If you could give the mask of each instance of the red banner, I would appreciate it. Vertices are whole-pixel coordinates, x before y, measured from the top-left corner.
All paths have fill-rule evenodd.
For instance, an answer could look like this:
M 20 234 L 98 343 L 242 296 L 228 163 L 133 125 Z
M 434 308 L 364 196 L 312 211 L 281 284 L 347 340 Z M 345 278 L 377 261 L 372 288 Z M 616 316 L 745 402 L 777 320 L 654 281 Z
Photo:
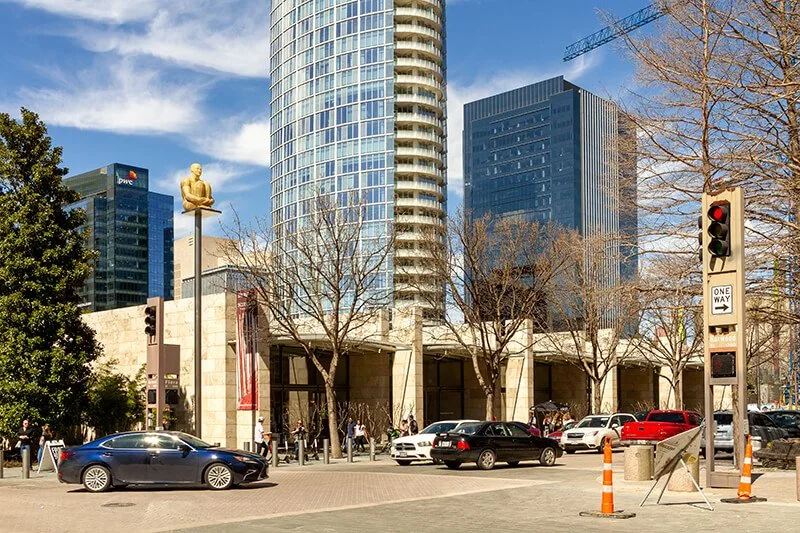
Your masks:
M 237 326 L 237 335 L 236 339 L 237 351 L 237 410 L 258 410 L 257 393 L 258 347 L 257 337 L 258 323 L 258 316 L 254 290 L 245 290 L 237 292 L 236 310 Z

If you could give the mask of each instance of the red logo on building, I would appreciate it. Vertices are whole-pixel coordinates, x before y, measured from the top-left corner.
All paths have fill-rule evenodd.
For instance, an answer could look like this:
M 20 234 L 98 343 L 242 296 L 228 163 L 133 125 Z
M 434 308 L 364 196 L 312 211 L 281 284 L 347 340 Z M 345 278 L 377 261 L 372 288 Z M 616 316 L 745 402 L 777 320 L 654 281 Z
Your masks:
M 136 174 L 133 170 L 129 170 L 128 180 L 129 179 L 133 180 L 137 179 L 137 175 Z

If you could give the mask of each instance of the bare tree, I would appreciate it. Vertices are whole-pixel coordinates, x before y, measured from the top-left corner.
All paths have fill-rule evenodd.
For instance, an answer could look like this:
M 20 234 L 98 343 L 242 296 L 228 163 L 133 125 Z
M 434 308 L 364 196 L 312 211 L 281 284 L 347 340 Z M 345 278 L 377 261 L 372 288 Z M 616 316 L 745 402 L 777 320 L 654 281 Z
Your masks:
M 703 360 L 703 315 L 700 295 L 702 291 L 698 265 L 694 258 L 671 255 L 664 255 L 651 263 L 647 272 L 643 273 L 640 283 L 641 299 L 643 303 L 643 313 L 637 347 L 641 355 L 655 368 L 666 367 L 671 371 L 667 374 L 661 373 L 659 377 L 668 383 L 677 409 L 684 409 L 682 379 L 683 372 L 690 363 Z
M 496 413 L 496 401 L 502 369 L 509 357 L 523 352 L 532 346 L 532 336 L 523 333 L 541 327 L 547 317 L 545 296 L 546 288 L 566 266 L 564 231 L 552 225 L 534 222 L 520 216 L 486 216 L 474 219 L 461 211 L 448 221 L 446 238 L 432 230 L 425 239 L 430 255 L 427 265 L 433 272 L 437 285 L 442 288 L 449 313 L 443 318 L 444 336 L 455 340 L 470 356 L 475 374 L 486 399 L 485 414 L 489 421 Z M 442 292 L 420 290 L 431 308 L 441 307 Z
M 295 221 L 283 222 L 274 231 L 261 219 L 252 226 L 243 226 L 237 218 L 227 233 L 235 242 L 226 249 L 226 255 L 256 292 L 260 301 L 267 308 L 269 334 L 274 342 L 289 342 L 300 346 L 321 376 L 325 386 L 329 431 L 334 457 L 341 457 L 341 452 L 334 385 L 339 362 L 344 355 L 358 349 L 380 334 L 378 328 L 385 310 L 392 304 L 390 256 L 394 244 L 392 227 L 388 223 L 369 221 L 366 215 L 367 207 L 356 195 L 346 194 L 337 198 L 332 195 L 317 194 L 306 199 L 302 205 L 303 216 Z
M 557 315 L 553 317 L 554 328 L 544 331 L 548 349 L 583 371 L 592 385 L 591 410 L 595 413 L 603 412 L 604 379 L 619 366 L 636 353 L 635 343 L 629 341 L 638 329 L 641 310 L 635 279 L 622 279 L 619 274 L 618 265 L 626 259 L 621 256 L 622 247 L 619 239 L 610 234 L 602 234 L 584 237 L 572 232 L 570 241 L 565 247 L 569 254 L 569 267 L 558 277 L 549 294 L 549 300 Z

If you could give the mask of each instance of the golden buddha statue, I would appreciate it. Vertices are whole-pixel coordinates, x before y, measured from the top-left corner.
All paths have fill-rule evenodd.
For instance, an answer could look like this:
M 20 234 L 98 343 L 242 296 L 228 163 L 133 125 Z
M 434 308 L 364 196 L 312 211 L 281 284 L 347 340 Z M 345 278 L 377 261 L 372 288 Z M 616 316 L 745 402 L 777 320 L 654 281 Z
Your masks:
M 184 210 L 187 211 L 198 208 L 210 208 L 214 203 L 210 184 L 200 179 L 202 172 L 202 165 L 195 163 L 190 166 L 190 175 L 183 179 L 180 184 Z

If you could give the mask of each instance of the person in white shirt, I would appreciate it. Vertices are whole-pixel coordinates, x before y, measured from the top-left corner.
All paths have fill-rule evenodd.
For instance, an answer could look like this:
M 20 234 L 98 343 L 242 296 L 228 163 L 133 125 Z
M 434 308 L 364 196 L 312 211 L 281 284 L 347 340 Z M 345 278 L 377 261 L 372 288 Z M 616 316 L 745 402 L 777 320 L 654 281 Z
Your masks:
M 366 451 L 365 445 L 367 436 L 366 428 L 359 419 L 356 424 L 355 429 L 355 437 L 356 449 L 359 449 L 364 452 Z
M 264 457 L 268 456 L 267 455 L 268 449 L 268 445 L 264 437 L 264 430 L 262 422 L 264 421 L 264 417 L 259 415 L 258 422 L 255 427 L 254 434 L 254 441 L 257 446 L 256 453 Z

